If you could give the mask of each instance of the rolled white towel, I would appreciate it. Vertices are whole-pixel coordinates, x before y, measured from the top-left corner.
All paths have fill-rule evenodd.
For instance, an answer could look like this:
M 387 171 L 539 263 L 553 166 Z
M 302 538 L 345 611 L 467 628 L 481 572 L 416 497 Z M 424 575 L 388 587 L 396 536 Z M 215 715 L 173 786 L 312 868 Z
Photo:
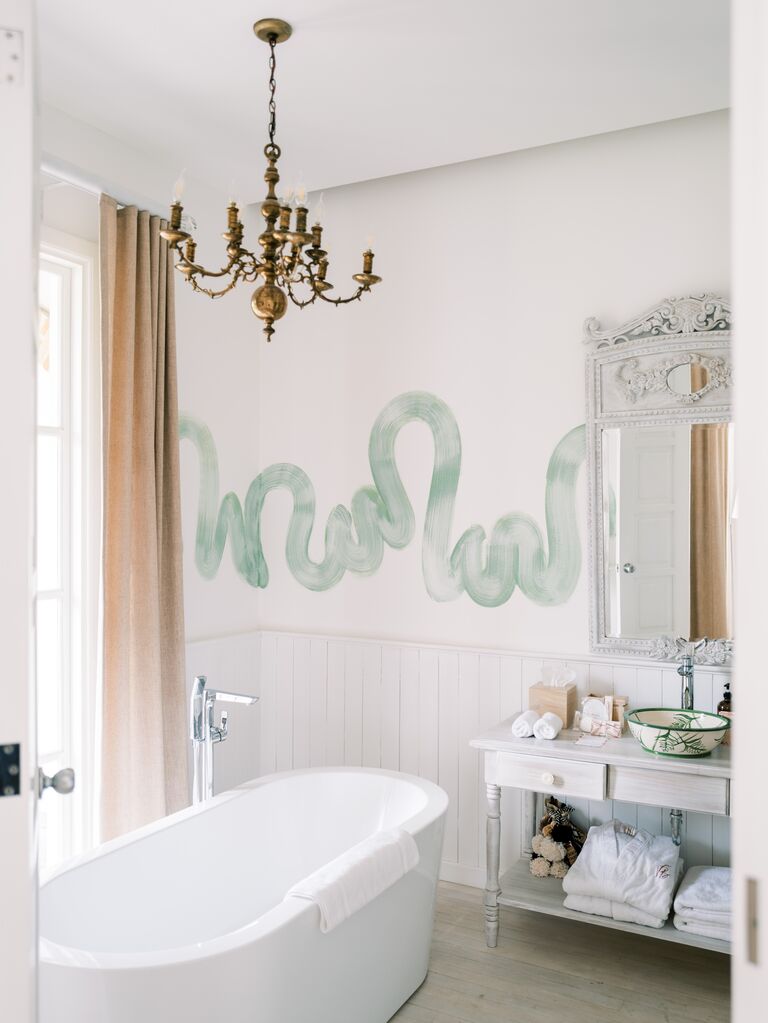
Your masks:
M 538 713 L 534 710 L 529 710 L 520 714 L 513 722 L 511 727 L 514 737 L 523 738 L 531 737 L 534 733 L 534 727 L 540 718 Z
M 550 740 L 555 739 L 563 727 L 563 721 L 559 716 L 551 712 L 547 712 L 535 722 L 533 729 L 533 733 L 536 738 Z

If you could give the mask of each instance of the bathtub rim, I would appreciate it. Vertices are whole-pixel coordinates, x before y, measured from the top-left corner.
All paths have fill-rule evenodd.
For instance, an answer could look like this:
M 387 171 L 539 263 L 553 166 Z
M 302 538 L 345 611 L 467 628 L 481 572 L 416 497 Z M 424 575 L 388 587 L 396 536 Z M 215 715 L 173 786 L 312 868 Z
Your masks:
M 197 943 L 141 952 L 94 952 L 60 944 L 42 936 L 39 937 L 39 960 L 41 966 L 103 970 L 124 970 L 166 967 L 225 954 L 285 927 L 302 914 L 313 913 L 317 918 L 316 923 L 319 931 L 319 911 L 310 901 L 284 898 L 258 919 L 234 931 Z M 257 777 L 218 795 L 202 804 L 188 807 L 107 842 L 88 852 L 69 861 L 51 873 L 41 885 L 41 889 L 69 871 L 83 867 L 93 860 L 110 855 L 161 830 L 174 827 L 199 814 L 207 812 L 216 806 L 235 800 L 260 787 L 303 775 L 336 774 L 369 775 L 409 783 L 425 792 L 427 801 L 424 807 L 397 825 L 415 838 L 439 820 L 446 812 L 449 802 L 448 794 L 435 783 L 408 773 L 377 768 L 345 766 L 294 769 Z

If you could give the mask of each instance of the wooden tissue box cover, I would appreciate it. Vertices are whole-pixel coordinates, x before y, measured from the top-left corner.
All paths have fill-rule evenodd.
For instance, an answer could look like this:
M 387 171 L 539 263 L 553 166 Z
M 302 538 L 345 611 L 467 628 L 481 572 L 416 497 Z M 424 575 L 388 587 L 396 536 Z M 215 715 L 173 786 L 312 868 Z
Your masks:
M 571 727 L 577 706 L 577 687 L 575 683 L 569 683 L 561 687 L 549 686 L 540 681 L 528 689 L 528 707 L 541 715 L 547 712 L 552 712 L 561 718 L 566 729 Z

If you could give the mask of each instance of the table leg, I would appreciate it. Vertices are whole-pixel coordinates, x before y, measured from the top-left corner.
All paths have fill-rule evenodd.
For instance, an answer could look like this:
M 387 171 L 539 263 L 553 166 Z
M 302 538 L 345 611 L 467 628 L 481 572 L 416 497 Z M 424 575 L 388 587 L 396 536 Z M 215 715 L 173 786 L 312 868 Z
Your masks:
M 487 876 L 484 905 L 485 909 L 485 930 L 487 947 L 494 948 L 498 945 L 499 913 L 498 897 L 500 893 L 499 877 L 500 857 L 500 806 L 501 786 L 487 782 L 487 826 L 486 830 Z
M 524 791 L 524 820 L 523 851 L 524 855 L 530 856 L 532 852 L 532 840 L 538 829 L 538 816 L 537 812 L 538 798 L 538 794 L 531 791 Z

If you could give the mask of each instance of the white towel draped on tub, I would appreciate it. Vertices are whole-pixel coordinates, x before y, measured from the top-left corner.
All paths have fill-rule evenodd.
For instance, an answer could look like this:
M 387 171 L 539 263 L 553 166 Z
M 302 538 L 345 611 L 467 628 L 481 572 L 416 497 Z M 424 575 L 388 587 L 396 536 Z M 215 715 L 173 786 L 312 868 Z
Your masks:
M 418 847 L 412 835 L 400 828 L 374 833 L 292 887 L 286 896 L 300 898 L 315 902 L 320 910 L 320 927 L 323 932 L 330 931 L 393 885 L 419 863 Z
M 665 921 L 669 914 L 678 877 L 679 850 L 668 836 L 655 836 L 642 830 L 627 826 L 618 821 L 611 821 L 606 824 L 590 828 L 587 840 L 575 863 L 564 877 L 563 888 L 567 895 L 588 896 L 628 905 L 657 920 Z

